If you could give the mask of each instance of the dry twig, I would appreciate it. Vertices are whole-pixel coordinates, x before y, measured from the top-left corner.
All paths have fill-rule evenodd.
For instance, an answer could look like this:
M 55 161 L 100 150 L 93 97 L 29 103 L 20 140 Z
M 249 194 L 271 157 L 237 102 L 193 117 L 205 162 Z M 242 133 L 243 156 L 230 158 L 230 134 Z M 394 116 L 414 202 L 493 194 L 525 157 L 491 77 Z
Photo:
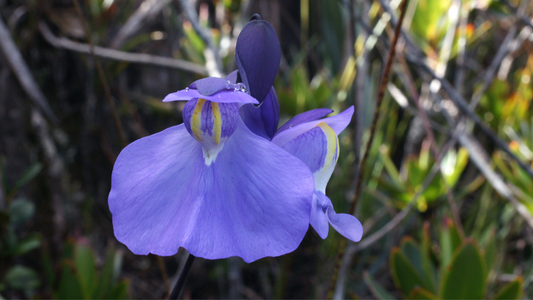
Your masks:
M 36 106 L 40 109 L 47 118 L 50 121 L 57 125 L 59 121 L 54 114 L 44 95 L 35 81 L 28 67 L 16 46 L 3 20 L 0 17 L 0 49 L 6 58 L 6 60 L 17 78 L 23 89 Z
M 222 77 L 223 72 L 222 63 L 217 47 L 216 48 L 214 44 L 210 34 L 205 28 L 200 25 L 197 14 L 193 8 L 188 0 L 178 0 L 187 18 L 191 24 L 193 28 L 198 35 L 204 42 L 206 46 L 204 51 L 204 55 L 206 59 L 206 66 L 208 70 L 209 75 L 215 77 Z
M 396 45 L 402 31 L 401 28 L 403 20 L 405 16 L 408 0 L 403 0 L 399 8 L 401 12 L 400 17 L 395 29 L 393 39 L 389 51 L 384 73 L 381 80 L 377 98 L 375 110 L 370 131 L 370 136 L 365 148 L 365 150 L 359 168 L 355 190 L 351 205 L 348 213 L 353 215 L 356 205 L 360 192 L 363 179 L 363 172 L 370 150 L 373 140 L 376 128 L 377 120 L 379 116 L 380 107 L 387 85 L 390 72 L 394 58 Z M 346 248 L 346 240 L 342 239 L 339 248 L 335 268 L 333 273 L 332 280 L 328 294 L 328 298 L 331 298 L 335 284 L 334 284 L 337 280 L 340 264 Z
M 208 75 L 207 70 L 204 66 L 186 61 L 172 58 L 153 55 L 142 53 L 131 53 L 107 48 L 96 46 L 94 46 L 94 54 L 99 57 L 109 59 L 131 63 L 151 65 L 160 67 L 178 69 L 202 75 Z M 44 22 L 40 22 L 38 25 L 40 32 L 48 43 L 55 47 L 68 50 L 87 54 L 91 54 L 91 46 L 87 44 L 75 42 L 65 38 L 60 38 L 55 36 Z

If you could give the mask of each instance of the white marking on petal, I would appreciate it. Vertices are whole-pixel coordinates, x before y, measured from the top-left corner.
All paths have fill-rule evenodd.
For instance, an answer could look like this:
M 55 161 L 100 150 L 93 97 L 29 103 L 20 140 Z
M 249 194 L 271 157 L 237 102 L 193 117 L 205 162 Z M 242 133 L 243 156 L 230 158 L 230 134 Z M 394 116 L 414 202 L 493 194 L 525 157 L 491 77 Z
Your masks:
M 224 147 L 224 143 L 220 143 L 220 144 L 214 146 L 208 150 L 202 147 L 203 151 L 203 155 L 206 166 L 210 166 L 216 159 L 219 153 L 223 148 Z

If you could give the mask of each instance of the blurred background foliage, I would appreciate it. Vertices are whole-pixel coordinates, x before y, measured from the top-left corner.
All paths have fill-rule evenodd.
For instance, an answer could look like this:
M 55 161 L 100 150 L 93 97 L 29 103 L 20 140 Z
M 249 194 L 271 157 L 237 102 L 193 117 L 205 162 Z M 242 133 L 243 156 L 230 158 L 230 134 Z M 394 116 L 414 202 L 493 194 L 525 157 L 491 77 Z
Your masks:
M 398 15 L 399 0 L 173 0 L 0 0 L 0 19 L 16 48 L 0 51 L 0 295 L 5 298 L 165 298 L 176 279 L 187 255 L 183 249 L 174 257 L 136 256 L 115 240 L 107 200 L 113 163 L 121 149 L 128 143 L 182 122 L 183 103 L 161 103 L 164 96 L 216 71 L 226 74 L 236 69 L 234 50 L 236 38 L 253 13 L 258 13 L 274 27 L 280 39 L 283 55 L 275 85 L 281 108 L 281 125 L 295 114 L 325 106 L 338 112 L 354 104 L 357 109 L 352 124 L 340 135 L 341 155 L 327 191 L 338 212 L 349 212 L 357 176 L 363 177 L 363 188 L 354 213 L 364 223 L 365 235 L 359 244 L 350 243 L 340 261 L 337 254 L 342 237 L 333 230 L 324 241 L 311 229 L 296 252 L 247 264 L 237 258 L 214 261 L 196 259 L 182 298 L 345 298 L 411 299 L 464 298 L 511 299 L 532 298 L 533 251 L 533 179 L 516 161 L 533 166 L 532 78 L 533 74 L 533 4 L 526 0 L 410 0 L 383 104 L 376 108 L 378 90 Z M 451 93 L 408 56 L 417 55 L 429 69 L 449 82 L 454 91 L 468 102 L 469 108 L 493 133 L 488 135 L 460 109 Z M 17 51 L 28 70 L 25 78 L 34 81 L 53 117 L 39 104 L 29 86 L 22 83 L 12 56 Z M 361 173 L 359 165 L 369 136 L 374 110 L 380 112 L 368 159 Z M 91 43 L 99 47 L 94 57 L 89 51 Z M 508 154 L 495 141 L 508 145 Z M 184 7 L 192 7 L 193 16 L 187 14 Z M 338 277 L 334 276 L 337 262 L 340 266 Z

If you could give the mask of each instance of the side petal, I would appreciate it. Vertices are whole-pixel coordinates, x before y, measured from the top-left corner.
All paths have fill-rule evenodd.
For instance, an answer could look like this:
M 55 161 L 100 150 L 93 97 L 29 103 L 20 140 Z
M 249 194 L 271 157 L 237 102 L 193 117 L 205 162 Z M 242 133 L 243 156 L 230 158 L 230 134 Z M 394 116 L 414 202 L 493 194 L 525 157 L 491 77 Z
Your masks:
M 279 103 L 275 92 L 272 87 L 270 92 L 262 103 L 258 106 L 253 105 L 251 104 L 243 105 L 240 110 L 241 117 L 250 131 L 266 139 L 271 140 L 276 131 L 279 120 Z
M 260 104 L 257 100 L 245 92 L 238 90 L 223 90 L 211 95 L 204 95 L 200 93 L 197 89 L 192 88 L 188 88 L 169 94 L 163 99 L 163 102 L 167 102 L 185 100 L 189 100 L 197 98 L 202 98 L 213 102 L 220 103 L 247 103 Z
M 314 127 L 316 127 L 319 123 L 323 122 L 330 126 L 334 131 L 336 135 L 340 134 L 348 125 L 350 122 L 354 111 L 354 107 L 352 106 L 347 109 L 341 113 L 337 115 L 323 119 L 302 123 L 293 127 L 287 129 L 275 135 L 272 142 L 281 147 L 298 136 Z
M 313 174 L 315 185 L 315 190 L 324 193 L 328 182 L 332 174 L 337 162 L 339 151 L 338 139 L 334 131 L 326 123 L 322 122 L 298 136 L 281 147 L 282 148 L 302 161 L 307 165 Z
M 324 204 L 322 203 L 322 199 L 318 197 L 316 191 L 313 195 L 312 205 L 310 219 L 310 223 L 311 225 L 322 239 L 324 239 L 328 236 L 329 228 L 329 224 L 326 215 L 323 210 Z
M 278 129 L 277 134 L 285 130 L 306 122 L 314 121 L 322 118 L 333 112 L 333 110 L 326 108 L 317 108 L 319 109 L 315 109 L 299 114 L 291 119 Z
M 339 233 L 345 237 L 355 242 L 357 242 L 361 240 L 363 233 L 363 228 L 361 223 L 355 216 L 348 214 L 340 213 L 342 214 L 337 214 L 334 209 L 332 205 L 331 201 L 327 196 L 320 192 L 315 192 L 320 201 L 328 203 L 326 210 L 326 215 L 329 222 L 334 229 Z
M 250 94 L 261 102 L 265 99 L 271 88 L 278 71 L 281 57 L 281 50 L 278 38 L 275 31 L 268 22 L 261 20 L 260 16 L 256 14 L 240 33 L 237 40 L 235 56 L 240 76 L 244 84 L 248 87 Z
M 115 236 L 133 252 L 139 254 L 173 255 L 183 246 L 193 255 L 209 259 L 217 259 L 238 256 L 249 262 L 268 256 L 278 256 L 292 251 L 297 248 L 308 228 L 311 196 L 313 192 L 313 180 L 309 170 L 304 164 L 283 150 L 250 132 L 240 121 L 237 130 L 226 142 L 216 161 L 207 166 L 199 143 L 191 137 L 183 125 L 176 126 L 132 143 L 121 152 L 114 167 L 112 178 L 112 187 L 109 197 L 109 206 L 112 213 Z

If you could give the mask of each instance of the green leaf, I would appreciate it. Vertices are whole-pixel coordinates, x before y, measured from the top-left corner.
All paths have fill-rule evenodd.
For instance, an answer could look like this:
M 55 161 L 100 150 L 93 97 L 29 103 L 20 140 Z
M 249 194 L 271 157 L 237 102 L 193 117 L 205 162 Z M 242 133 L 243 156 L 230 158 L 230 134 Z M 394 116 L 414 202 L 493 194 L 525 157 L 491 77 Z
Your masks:
M 517 277 L 517 278 L 509 283 L 500 290 L 495 297 L 495 299 L 501 299 L 499 300 L 510 299 L 520 299 L 522 294 L 523 286 L 523 280 L 521 277 Z
M 40 247 L 41 245 L 41 240 L 39 236 L 35 235 L 24 239 L 18 242 L 15 247 L 13 254 L 16 255 L 22 255 L 35 249 Z
M 109 250 L 109 251 L 103 267 L 96 291 L 94 294 L 95 298 L 106 298 L 109 293 L 110 293 L 112 288 L 116 281 L 114 274 L 115 264 L 115 257 L 118 256 L 113 246 Z
M 438 297 L 432 293 L 422 288 L 418 287 L 417 287 L 413 289 L 408 296 L 407 299 L 437 299 Z
M 18 188 L 22 187 L 28 183 L 39 174 L 43 167 L 44 166 L 40 163 L 35 163 L 26 169 L 21 176 L 16 182 L 14 186 L 15 189 L 20 189 Z
M 453 254 L 462 242 L 462 239 L 455 225 L 451 219 L 446 218 L 444 222 L 445 223 L 440 236 L 441 260 L 441 264 L 444 270 L 449 264 L 451 260 Z
M 365 282 L 374 296 L 378 299 L 395 299 L 392 295 L 387 292 L 379 283 L 375 281 L 371 275 L 367 272 L 365 271 L 363 274 L 363 278 Z
M 85 299 L 83 294 L 81 285 L 77 277 L 74 273 L 72 265 L 72 262 L 68 261 L 69 260 L 64 260 L 64 265 L 62 271 L 56 298 L 61 299 Z
M 50 256 L 49 251 L 47 247 L 43 247 L 43 249 L 41 252 L 41 265 L 43 269 L 46 280 L 48 284 L 48 286 L 54 286 L 55 282 L 55 273 L 51 257 Z
M 441 298 L 446 299 L 479 299 L 484 298 L 486 286 L 486 273 L 484 261 L 477 245 L 472 241 L 466 241 L 461 247 L 456 250 L 449 267 L 445 270 L 441 284 Z
M 403 253 L 417 270 L 419 274 L 422 274 L 421 253 L 418 245 L 411 237 L 407 236 L 407 237 L 402 238 L 400 245 L 401 250 Z
M 485 262 L 487 273 L 487 277 L 490 272 L 491 271 L 495 261 L 496 257 L 496 240 L 495 233 L 493 230 L 492 232 L 489 239 L 486 243 L 483 249 L 484 251 Z
M 422 241 L 421 250 L 421 256 L 422 272 L 423 276 L 427 279 L 431 286 L 430 292 L 436 295 L 438 286 L 437 279 L 437 272 L 432 260 L 432 254 L 430 234 L 429 229 L 431 224 L 427 221 L 425 221 L 423 227 Z
M 97 282 L 96 281 L 96 271 L 95 260 L 94 255 L 91 249 L 87 245 L 77 244 L 75 251 L 75 262 L 77 270 L 76 274 L 78 277 L 81 284 L 82 290 L 85 298 L 93 298 L 93 294 L 95 290 Z
M 393 162 L 389 156 L 388 151 L 383 151 L 381 150 L 386 148 L 385 147 L 381 147 L 379 153 L 379 157 L 382 161 L 384 166 L 388 173 L 394 185 L 394 187 L 400 191 L 405 192 L 406 190 L 405 186 L 404 185 L 401 180 L 401 178 L 397 169 Z
M 456 155 L 454 150 L 450 150 L 444 157 L 448 159 L 447 163 L 450 164 L 444 168 L 442 166 L 446 161 L 442 160 L 441 167 L 445 179 L 449 186 L 453 187 L 462 174 L 462 173 L 468 162 L 468 150 L 465 148 L 460 148 Z
M 416 287 L 420 287 L 429 288 L 428 284 L 419 274 L 416 269 L 413 265 L 408 259 L 399 249 L 395 247 L 391 252 L 390 257 L 390 267 L 393 280 L 396 286 L 402 291 L 405 296 L 409 295 L 412 289 Z
M 127 281 L 122 281 L 112 290 L 109 296 L 109 299 L 125 299 L 129 298 L 128 293 L 129 286 L 129 282 Z
M 38 273 L 32 269 L 20 265 L 16 265 L 10 269 L 7 273 L 5 279 L 6 284 L 10 287 L 14 289 L 23 290 L 27 291 L 28 290 L 32 290 L 37 288 L 40 286 L 40 282 Z
M 10 220 L 11 224 L 16 225 L 28 220 L 35 214 L 35 205 L 30 201 L 23 198 L 19 198 L 12 201 L 9 208 Z

